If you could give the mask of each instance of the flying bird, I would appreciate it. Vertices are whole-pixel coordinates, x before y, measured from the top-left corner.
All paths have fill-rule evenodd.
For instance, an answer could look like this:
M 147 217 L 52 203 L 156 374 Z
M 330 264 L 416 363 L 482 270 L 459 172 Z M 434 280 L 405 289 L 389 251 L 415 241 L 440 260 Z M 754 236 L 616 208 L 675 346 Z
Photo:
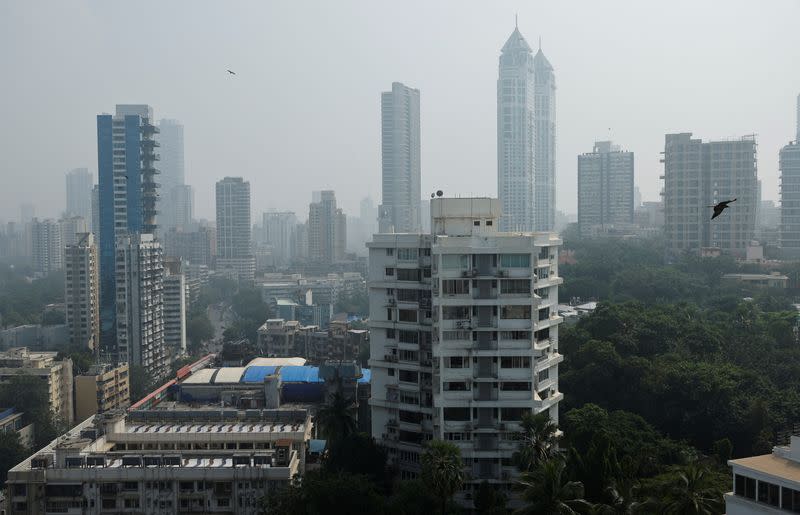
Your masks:
M 227 69 L 227 72 L 232 75 L 236 75 L 237 74 L 233 71 L 229 69 Z
M 721 214 L 727 208 L 728 208 L 730 203 L 735 202 L 738 198 L 731 199 L 733 200 L 722 201 L 715 205 L 706 207 L 713 207 L 713 214 L 711 218 L 712 220 Z

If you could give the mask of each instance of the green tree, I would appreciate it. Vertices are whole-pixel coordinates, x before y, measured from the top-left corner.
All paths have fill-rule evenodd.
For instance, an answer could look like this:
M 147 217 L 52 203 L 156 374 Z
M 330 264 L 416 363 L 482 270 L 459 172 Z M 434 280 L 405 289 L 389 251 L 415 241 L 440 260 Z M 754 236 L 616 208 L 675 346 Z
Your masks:
M 461 489 L 465 480 L 464 466 L 459 447 L 449 442 L 438 440 L 431 440 L 427 445 L 420 459 L 421 467 L 421 479 L 440 501 L 440 514 L 445 515 L 448 502 L 452 500 L 453 495 Z
M 344 440 L 355 433 L 357 428 L 356 413 L 356 407 L 353 399 L 345 396 L 340 392 L 336 392 L 325 406 L 319 409 L 315 418 L 321 434 L 329 441 L 329 446 L 334 445 Z
M 146 396 L 152 389 L 155 383 L 155 380 L 146 368 L 138 365 L 132 365 L 129 370 L 130 390 L 130 394 L 131 402 L 134 403 Z
M 722 492 L 707 468 L 696 464 L 692 464 L 678 470 L 672 481 L 666 484 L 661 496 L 663 500 L 663 514 L 668 515 L 715 515 L 724 512 Z
M 579 482 L 567 480 L 565 461 L 561 458 L 555 458 L 539 464 L 539 467 L 530 472 L 523 473 L 518 483 L 519 487 L 522 491 L 522 499 L 528 504 L 514 512 L 519 515 L 575 515 L 582 510 L 590 509 L 592 505 L 583 499 L 583 485 Z
M 262 501 L 265 514 L 319 515 L 333 512 L 344 514 L 369 514 L 386 513 L 386 502 L 373 483 L 363 476 L 342 473 L 338 474 L 326 473 L 322 471 L 311 471 L 288 487 L 269 496 Z
M 395 484 L 394 491 L 388 502 L 388 513 L 395 515 L 428 515 L 434 513 L 437 509 L 440 502 L 421 479 L 399 481 Z
M 17 412 L 23 413 L 23 420 L 25 424 L 34 423 L 34 447 L 38 449 L 44 446 L 68 429 L 65 420 L 61 420 L 51 409 L 49 402 L 49 396 L 47 382 L 41 380 L 38 376 L 26 375 L 21 373 L 11 377 L 0 385 L 0 407 L 14 407 Z
M 545 411 L 537 414 L 527 413 L 523 414 L 521 422 L 522 431 L 519 433 L 520 447 L 513 457 L 520 471 L 530 471 L 536 468 L 539 464 L 552 458 L 558 453 L 558 426 L 549 418 L 549 412 Z
M 479 486 L 475 498 L 474 505 L 476 512 L 480 515 L 507 515 L 508 511 L 506 507 L 506 496 L 485 480 Z
M 372 437 L 365 433 L 353 433 L 340 440 L 334 440 L 329 443 L 327 456 L 323 464 L 324 470 L 334 473 L 347 473 L 367 476 L 376 485 L 388 487 L 385 483 L 387 479 L 386 468 L 386 450 L 377 444 Z
M 205 311 L 196 311 L 189 314 L 186 326 L 186 334 L 189 341 L 187 348 L 190 355 L 197 355 L 200 351 L 204 342 L 211 340 L 214 336 L 214 328 Z
M 19 434 L 15 432 L 0 432 L 0 481 L 4 484 L 7 478 L 7 474 L 9 470 L 27 458 L 30 451 L 21 444 L 19 440 Z

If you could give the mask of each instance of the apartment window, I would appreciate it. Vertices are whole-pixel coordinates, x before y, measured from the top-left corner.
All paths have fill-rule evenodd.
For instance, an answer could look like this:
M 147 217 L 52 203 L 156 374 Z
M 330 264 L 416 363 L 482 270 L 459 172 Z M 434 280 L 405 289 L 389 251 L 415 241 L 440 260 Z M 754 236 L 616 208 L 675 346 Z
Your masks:
M 397 269 L 397 281 L 419 281 L 421 278 L 421 269 L 404 269 L 400 268 L 402 269 Z
M 419 424 L 422 419 L 422 413 L 407 411 L 403 410 L 399 410 L 398 417 L 400 421 L 410 423 L 414 423 Z
M 759 480 L 758 483 L 758 501 L 775 506 L 779 506 L 780 501 L 779 494 L 779 486 L 768 482 Z
M 394 276 L 394 269 L 395 268 L 387 267 L 385 269 L 385 275 L 388 276 Z
M 500 280 L 501 294 L 530 294 L 530 281 L 526 279 L 519 279 L 515 280 Z
M 737 474 L 735 480 L 735 493 L 736 495 L 752 499 L 756 499 L 756 481 L 755 479 Z
M 389 321 L 393 320 L 393 311 L 391 308 L 387 308 L 387 320 Z
M 398 301 L 407 302 L 418 302 L 419 297 L 418 290 L 414 289 L 397 289 L 397 297 Z
M 454 295 L 469 294 L 469 280 L 442 280 L 442 285 L 441 290 L 443 295 Z
M 504 391 L 531 391 L 531 382 L 501 382 L 500 389 Z
M 501 319 L 530 319 L 531 315 L 531 306 L 527 305 L 522 306 L 502 306 L 501 311 Z
M 442 318 L 445 320 L 465 320 L 471 318 L 469 306 L 444 306 L 442 309 Z
M 419 360 L 419 352 L 401 349 L 399 352 L 399 360 L 404 361 L 408 361 L 415 362 Z
M 393 368 L 389 368 L 388 371 L 388 376 L 395 376 L 395 369 Z
M 400 391 L 400 403 L 414 405 L 419 405 L 419 399 L 417 394 L 413 394 L 409 392 Z
M 538 373 L 538 381 L 541 382 L 547 380 L 549 377 L 549 368 L 543 370 Z
M 465 331 L 458 330 L 454 331 L 443 331 L 442 335 L 442 339 L 445 341 L 468 340 L 472 339 L 472 335 L 471 331 Z
M 548 319 L 550 315 L 550 311 L 548 306 L 548 308 L 545 308 L 538 310 L 538 320 L 541 321 Z
M 545 287 L 547 288 L 542 288 L 534 290 L 534 294 L 538 296 L 543 299 L 545 299 L 549 298 L 549 292 L 550 288 Z
M 500 411 L 501 417 L 503 421 L 520 421 L 524 413 L 530 413 L 530 409 L 526 408 L 512 407 L 514 408 L 501 408 Z
M 418 319 L 416 310 L 410 310 L 400 309 L 399 312 L 399 318 L 398 318 L 400 322 L 417 322 Z
M 400 369 L 399 372 L 399 380 L 405 382 L 418 383 L 418 372 L 414 371 L 404 370 Z
M 469 256 L 465 255 L 451 254 L 445 254 L 441 256 L 442 269 L 466 269 L 470 267 L 469 260 Z
M 501 340 L 531 340 L 531 333 L 528 331 L 501 331 Z
M 445 364 L 447 368 L 469 368 L 469 359 L 464 357 L 458 356 L 453 356 L 445 358 Z
M 394 339 L 395 337 L 395 329 L 391 328 L 390 329 L 386 329 L 386 338 L 389 339 Z
M 419 344 L 419 335 L 417 331 L 399 330 L 399 341 L 403 343 L 415 344 Z
M 473 222 L 473 226 L 480 226 L 480 220 L 474 220 Z
M 491 220 L 487 220 L 485 223 L 486 226 L 493 226 L 493 221 Z
M 530 368 L 531 359 L 527 356 L 505 356 L 501 358 L 500 364 L 501 368 Z
M 393 256 L 394 253 L 394 249 L 392 248 L 387 248 L 386 251 L 386 255 L 389 256 Z
M 500 263 L 502 267 L 509 268 L 530 268 L 530 254 L 500 254 Z
M 397 254 L 397 259 L 401 261 L 413 261 L 417 260 L 419 256 L 417 248 L 399 248 Z
M 444 382 L 444 391 L 468 391 L 467 383 L 464 381 L 458 381 L 454 382 Z
M 782 503 L 782 508 L 786 511 L 790 511 L 800 513 L 800 491 L 784 487 L 781 487 Z
M 455 407 L 451 408 L 443 408 L 444 421 L 467 421 L 471 420 L 470 409 L 465 407 Z
M 421 249 L 420 250 L 420 255 L 425 256 L 431 256 L 431 249 L 429 248 L 423 248 Z

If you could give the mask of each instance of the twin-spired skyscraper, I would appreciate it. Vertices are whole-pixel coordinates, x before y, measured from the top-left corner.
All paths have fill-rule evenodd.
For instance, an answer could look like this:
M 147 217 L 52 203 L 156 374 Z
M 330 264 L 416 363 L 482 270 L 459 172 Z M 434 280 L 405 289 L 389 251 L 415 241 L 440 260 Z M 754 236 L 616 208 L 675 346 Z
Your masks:
M 536 56 L 516 26 L 501 51 L 497 87 L 497 141 L 498 163 L 498 195 L 502 204 L 501 231 L 549 231 L 553 229 L 555 214 L 555 82 L 552 66 L 539 48 Z

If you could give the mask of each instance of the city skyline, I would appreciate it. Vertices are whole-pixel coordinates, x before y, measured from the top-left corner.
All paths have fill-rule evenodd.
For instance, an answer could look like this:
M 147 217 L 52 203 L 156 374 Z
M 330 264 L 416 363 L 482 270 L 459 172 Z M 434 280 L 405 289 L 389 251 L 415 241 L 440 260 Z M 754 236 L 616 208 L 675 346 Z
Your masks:
M 117 102 L 148 101 L 164 117 L 179 119 L 186 127 L 186 182 L 196 187 L 197 216 L 213 220 L 213 183 L 230 172 L 252 181 L 255 214 L 270 208 L 304 213 L 306 194 L 294 194 L 307 183 L 335 190 L 346 213 L 354 214 L 364 194 L 380 199 L 380 107 L 373 99 L 392 81 L 401 80 L 423 91 L 422 128 L 423 193 L 443 189 L 447 195 L 495 194 L 496 58 L 519 10 L 519 27 L 532 44 L 542 35 L 542 48 L 558 74 L 557 207 L 566 212 L 576 212 L 574 158 L 595 140 L 621 140 L 637 155 L 636 180 L 645 201 L 658 199 L 659 154 L 664 134 L 691 131 L 716 139 L 751 133 L 759 133 L 759 171 L 766 199 L 778 199 L 778 151 L 794 133 L 793 105 L 800 73 L 785 63 L 796 55 L 787 25 L 800 8 L 796 3 L 773 2 L 756 10 L 739 3 L 720 13 L 710 5 L 699 5 L 695 21 L 710 15 L 724 17 L 725 31 L 683 19 L 679 1 L 674 9 L 615 2 L 608 6 L 581 5 L 587 20 L 625 5 L 624 16 L 612 17 L 603 29 L 572 18 L 572 8 L 514 5 L 505 10 L 459 3 L 461 17 L 453 19 L 450 8 L 434 9 L 417 24 L 416 16 L 398 11 L 396 17 L 375 16 L 372 26 L 354 26 L 355 3 L 320 7 L 313 17 L 303 7 L 284 4 L 257 7 L 250 24 L 244 10 L 230 10 L 236 37 L 226 28 L 206 29 L 218 13 L 213 9 L 201 13 L 175 6 L 165 7 L 164 17 L 151 23 L 155 35 L 172 29 L 171 14 L 186 13 L 188 33 L 167 57 L 158 55 L 148 42 L 126 50 L 131 59 L 146 53 L 160 79 L 149 84 L 125 71 L 97 45 L 117 31 L 132 31 L 144 13 L 128 7 L 87 4 L 63 12 L 58 4 L 45 4 L 56 13 L 29 31 L 19 20 L 36 15 L 40 7 L 11 2 L 0 7 L 7 46 L 30 46 L 35 58 L 21 61 L 17 55 L 5 56 L 8 67 L 22 71 L 0 103 L 15 131 L 5 140 L 16 141 L 44 123 L 64 136 L 47 142 L 51 151 L 39 154 L 26 140 L 10 146 L 5 170 L 20 177 L 1 195 L 0 219 L 17 219 L 20 199 L 30 194 L 42 217 L 57 217 L 63 208 L 63 181 L 54 180 L 63 170 L 84 166 L 97 173 L 91 116 Z M 335 58 L 319 72 L 335 79 L 312 96 L 308 71 L 296 69 L 295 62 L 311 57 L 318 45 L 302 42 L 292 28 L 302 21 L 325 40 Z M 52 98 L 46 95 L 31 64 L 60 74 L 66 66 L 79 71 L 75 80 Z M 583 48 L 590 43 L 593 49 L 626 63 L 630 76 L 610 75 L 603 59 L 587 59 Z M 70 56 L 85 55 L 85 62 L 42 54 L 42 47 L 55 37 Z M 393 41 L 411 29 L 420 36 L 399 53 Z M 692 50 L 710 37 L 715 42 L 700 59 Z M 731 109 L 737 100 L 758 91 L 760 100 Z M 634 50 L 615 34 L 624 31 L 639 42 Z M 737 71 L 741 61 L 753 63 L 754 70 L 744 78 Z M 285 57 L 271 41 L 290 44 L 295 51 Z M 300 150 L 311 139 L 322 145 L 314 153 Z M 682 22 L 682 38 L 675 42 L 670 27 Z M 90 62 L 105 62 L 102 82 Z M 780 73 L 784 79 L 763 84 L 759 78 Z M 314 125 L 293 123 L 313 112 Z M 448 40 L 439 38 L 439 28 L 447 20 Z M 82 35 L 78 38 L 64 37 L 67 25 Z M 351 28 L 352 37 L 342 37 L 341 24 Z M 172 71 L 178 53 L 186 59 Z M 254 158 L 268 145 L 265 160 Z M 223 72 L 226 67 L 238 71 L 235 77 Z M 585 88 L 586 77 L 593 77 L 591 90 Z M 226 107 L 207 100 L 216 96 Z M 369 6 L 365 17 L 381 7 Z

